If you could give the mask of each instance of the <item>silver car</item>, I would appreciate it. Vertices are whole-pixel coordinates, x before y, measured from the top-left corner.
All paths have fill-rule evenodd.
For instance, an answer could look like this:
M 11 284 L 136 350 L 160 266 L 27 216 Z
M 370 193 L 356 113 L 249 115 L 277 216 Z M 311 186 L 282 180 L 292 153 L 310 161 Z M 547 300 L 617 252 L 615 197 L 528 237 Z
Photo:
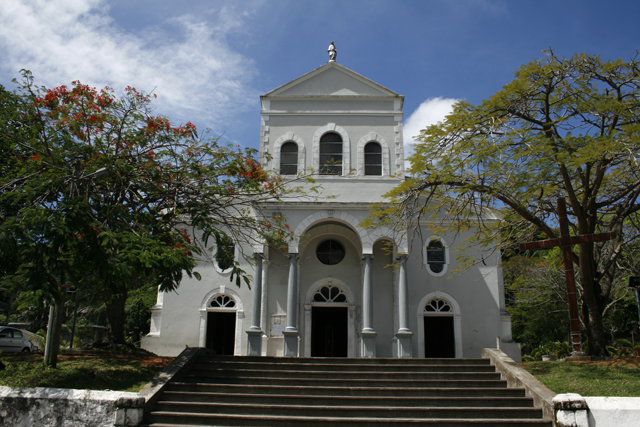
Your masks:
M 3 326 L 0 326 L 0 350 L 8 352 L 30 352 L 32 349 L 32 345 L 25 332 L 15 328 Z

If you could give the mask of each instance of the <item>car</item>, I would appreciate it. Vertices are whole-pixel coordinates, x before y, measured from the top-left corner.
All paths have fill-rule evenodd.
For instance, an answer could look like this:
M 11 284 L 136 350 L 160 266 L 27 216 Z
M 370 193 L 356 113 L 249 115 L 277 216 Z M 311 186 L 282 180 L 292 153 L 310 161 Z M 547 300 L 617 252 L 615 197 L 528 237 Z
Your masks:
M 0 326 L 0 350 L 7 352 L 28 352 L 32 351 L 33 347 L 27 335 L 24 331 L 15 328 L 4 326 Z

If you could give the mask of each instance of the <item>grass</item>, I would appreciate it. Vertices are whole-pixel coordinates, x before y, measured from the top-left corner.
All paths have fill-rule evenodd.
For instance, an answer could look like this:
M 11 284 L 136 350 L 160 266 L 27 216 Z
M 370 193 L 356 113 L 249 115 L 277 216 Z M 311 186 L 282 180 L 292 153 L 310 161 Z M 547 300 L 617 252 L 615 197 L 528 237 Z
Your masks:
M 5 369 L 0 371 L 0 386 L 19 387 L 46 387 L 97 390 L 112 390 L 137 392 L 170 362 L 172 358 L 160 358 L 153 356 L 108 355 L 70 356 L 58 356 L 57 368 L 45 368 L 42 354 L 21 354 L 1 353 L 0 360 L 5 364 Z
M 547 362 L 524 362 L 520 364 L 548 388 L 556 393 L 577 393 L 583 396 L 607 396 L 630 397 L 640 397 L 640 369 L 635 367 L 617 366 L 610 366 L 592 363 L 580 364 L 567 363 L 563 361 L 551 361 Z

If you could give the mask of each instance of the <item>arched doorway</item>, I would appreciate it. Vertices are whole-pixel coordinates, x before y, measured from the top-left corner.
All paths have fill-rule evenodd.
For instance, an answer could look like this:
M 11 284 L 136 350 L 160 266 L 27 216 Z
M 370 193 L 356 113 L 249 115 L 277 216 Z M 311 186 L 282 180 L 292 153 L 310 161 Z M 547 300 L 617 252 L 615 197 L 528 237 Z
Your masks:
M 451 295 L 438 291 L 425 296 L 420 302 L 418 306 L 418 357 L 429 358 L 462 358 L 461 316 L 459 306 Z
M 424 330 L 424 346 L 426 358 L 455 358 L 455 339 L 453 311 L 451 307 L 445 300 L 439 299 L 432 299 L 425 305 L 425 315 L 423 316 Z
M 205 347 L 216 355 L 234 355 L 235 345 L 237 307 L 234 299 L 227 295 L 221 294 L 212 299 L 209 306 L 210 307 L 207 311 L 207 321 Z
M 332 285 L 324 285 L 317 290 L 313 297 L 311 307 L 311 357 L 347 357 L 349 352 L 348 349 L 349 339 L 348 326 L 348 302 L 346 294 L 339 287 Z

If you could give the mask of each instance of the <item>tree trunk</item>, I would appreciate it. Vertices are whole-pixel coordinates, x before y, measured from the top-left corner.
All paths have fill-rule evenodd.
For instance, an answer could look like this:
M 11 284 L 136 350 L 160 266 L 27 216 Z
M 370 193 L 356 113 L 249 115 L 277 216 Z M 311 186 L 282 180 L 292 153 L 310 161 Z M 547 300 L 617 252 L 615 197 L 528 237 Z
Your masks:
M 64 292 L 60 292 L 60 302 L 53 302 L 51 307 L 47 333 L 47 339 L 45 348 L 44 365 L 55 368 L 57 364 L 57 357 L 59 350 L 61 330 L 61 327 L 64 315 Z
M 588 353 L 592 356 L 606 356 L 606 340 L 602 317 L 602 304 L 600 304 L 599 292 L 600 288 L 595 278 L 595 263 L 592 244 L 582 244 L 579 251 L 580 265 L 580 273 L 583 290 L 583 304 L 586 305 L 588 316 L 583 319 L 585 325 L 588 341 Z
M 6 320 L 5 325 L 8 326 L 10 322 L 10 319 L 12 307 L 14 299 L 14 297 L 13 295 L 9 297 L 9 300 L 6 312 Z
M 109 324 L 110 332 L 112 341 L 116 344 L 126 344 L 124 327 L 126 318 L 125 309 L 128 293 L 126 287 L 122 287 L 115 292 L 112 290 L 116 288 L 107 285 L 103 292 L 103 296 L 106 308 L 106 312 Z

